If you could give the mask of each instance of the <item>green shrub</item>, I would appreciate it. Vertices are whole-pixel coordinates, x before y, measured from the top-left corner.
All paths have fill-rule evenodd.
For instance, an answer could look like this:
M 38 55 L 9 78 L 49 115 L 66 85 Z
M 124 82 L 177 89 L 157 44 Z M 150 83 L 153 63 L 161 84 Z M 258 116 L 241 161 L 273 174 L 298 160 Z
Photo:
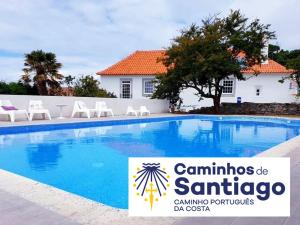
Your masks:
M 101 88 L 99 88 L 99 81 L 96 80 L 93 76 L 89 75 L 85 76 L 82 76 L 78 79 L 75 81 L 74 92 L 74 96 L 89 97 L 99 97 L 116 98 L 116 96 L 114 93 L 108 92 L 105 90 Z
M 0 81 L 0 94 L 4 94 L 19 95 L 35 95 L 37 94 L 37 90 L 36 88 L 29 85 L 24 84 L 20 82 L 13 82 L 7 83 L 3 81 Z

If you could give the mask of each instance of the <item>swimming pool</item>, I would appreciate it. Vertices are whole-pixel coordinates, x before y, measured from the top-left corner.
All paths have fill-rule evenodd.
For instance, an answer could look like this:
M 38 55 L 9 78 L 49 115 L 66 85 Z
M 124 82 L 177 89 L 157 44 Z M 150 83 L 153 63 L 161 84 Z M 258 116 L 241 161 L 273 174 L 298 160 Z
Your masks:
M 182 116 L 175 117 L 136 119 L 131 120 L 88 122 L 63 124 L 24 126 L 18 127 L 0 128 L 0 168 L 32 179 L 99 202 L 111 206 L 119 208 L 127 208 L 127 181 L 128 157 L 154 157 L 158 156 L 163 157 L 242 157 L 253 156 L 269 148 L 299 135 L 300 131 L 300 120 L 293 120 L 258 117 L 183 116 Z

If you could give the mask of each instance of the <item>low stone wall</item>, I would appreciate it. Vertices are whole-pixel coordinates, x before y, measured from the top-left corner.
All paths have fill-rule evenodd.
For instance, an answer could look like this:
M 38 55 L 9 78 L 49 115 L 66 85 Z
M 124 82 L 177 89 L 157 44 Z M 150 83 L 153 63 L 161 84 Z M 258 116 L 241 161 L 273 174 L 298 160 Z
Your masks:
M 222 103 L 220 114 L 235 114 L 260 115 L 295 115 L 300 114 L 300 104 L 292 103 L 252 103 L 247 102 L 239 104 L 233 103 Z M 190 113 L 211 114 L 213 114 L 213 107 L 203 107 L 203 108 L 190 111 Z

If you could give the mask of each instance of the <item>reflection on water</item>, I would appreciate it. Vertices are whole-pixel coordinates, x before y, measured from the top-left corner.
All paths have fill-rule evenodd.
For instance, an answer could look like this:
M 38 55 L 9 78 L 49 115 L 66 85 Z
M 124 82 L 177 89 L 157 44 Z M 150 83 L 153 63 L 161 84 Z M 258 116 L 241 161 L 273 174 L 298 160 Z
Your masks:
M 81 129 L 75 129 L 73 130 L 74 134 L 74 137 L 77 138 L 85 137 L 90 131 L 90 128 L 83 128 Z
M 31 178 L 36 180 L 114 207 L 127 208 L 127 181 L 128 157 L 162 156 L 171 157 L 233 157 L 252 156 L 273 146 L 299 135 L 300 127 L 290 124 L 278 124 L 267 122 L 239 121 L 230 121 L 223 118 L 214 121 L 210 120 L 191 119 L 137 124 L 70 129 L 8 135 L 0 135 L 0 168 Z
M 106 135 L 108 131 L 112 129 L 112 126 L 107 126 L 103 127 L 98 127 L 94 128 L 97 135 L 101 136 L 102 135 Z
M 39 144 L 27 146 L 26 150 L 28 158 L 28 162 L 32 169 L 39 170 L 45 170 L 50 169 L 58 164 L 58 161 L 62 156 L 60 152 L 60 143 L 39 143 Z
M 147 127 L 147 123 L 140 123 L 139 125 L 141 129 L 146 128 Z
M 7 135 L 0 135 L 0 148 L 1 150 L 1 146 L 8 145 L 12 145 L 15 137 L 15 135 L 11 134 Z
M 32 144 L 44 143 L 45 138 L 51 133 L 49 132 L 32 132 L 34 133 L 29 133 L 29 142 Z
M 108 126 L 76 129 L 41 132 L 36 132 L 24 134 L 6 135 L 0 135 L 0 149 L 10 146 L 19 139 L 22 139 L 23 144 L 19 149 L 26 149 L 28 156 L 28 162 L 32 168 L 40 169 L 57 165 L 57 162 L 62 155 L 60 152 L 60 147 L 72 149 L 77 145 L 86 145 L 82 148 L 96 148 L 100 151 L 104 146 L 125 156 L 148 156 L 193 157 L 197 156 L 204 157 L 229 157 L 252 156 L 277 144 L 299 135 L 299 127 L 295 126 L 287 126 L 286 124 L 258 123 L 243 121 L 231 121 L 219 120 L 213 121 L 194 119 L 189 120 L 149 123 L 134 124 L 119 126 Z

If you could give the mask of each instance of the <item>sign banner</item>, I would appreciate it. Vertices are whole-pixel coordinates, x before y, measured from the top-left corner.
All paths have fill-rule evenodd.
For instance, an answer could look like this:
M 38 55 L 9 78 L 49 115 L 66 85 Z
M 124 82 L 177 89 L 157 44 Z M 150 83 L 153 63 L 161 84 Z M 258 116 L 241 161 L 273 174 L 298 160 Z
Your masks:
M 260 157 L 248 158 L 145 158 L 129 158 L 129 216 L 171 216 L 194 217 L 201 216 L 205 217 L 214 216 L 242 216 L 253 217 L 290 216 L 290 158 L 262 158 Z

